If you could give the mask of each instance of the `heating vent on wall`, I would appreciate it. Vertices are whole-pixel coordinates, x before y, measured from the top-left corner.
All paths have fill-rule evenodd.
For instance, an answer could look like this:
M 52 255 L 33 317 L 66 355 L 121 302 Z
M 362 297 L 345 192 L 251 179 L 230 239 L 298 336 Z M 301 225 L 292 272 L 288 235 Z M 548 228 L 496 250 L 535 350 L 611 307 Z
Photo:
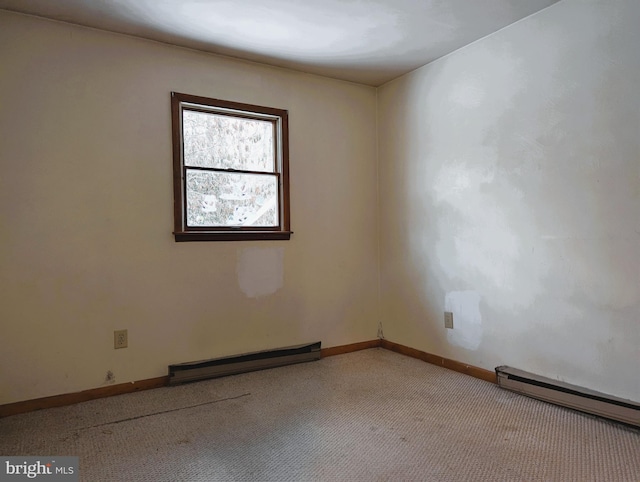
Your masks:
M 321 342 L 314 343 L 276 349 L 214 359 L 170 365 L 169 370 L 169 385 L 175 385 L 188 382 L 237 374 L 258 370 L 311 361 L 320 359 Z
M 635 426 L 640 426 L 640 404 L 632 401 L 618 398 L 605 394 L 544 377 L 506 366 L 500 366 L 495 369 L 499 386 L 506 389 L 531 397 L 584 412 L 618 421 Z

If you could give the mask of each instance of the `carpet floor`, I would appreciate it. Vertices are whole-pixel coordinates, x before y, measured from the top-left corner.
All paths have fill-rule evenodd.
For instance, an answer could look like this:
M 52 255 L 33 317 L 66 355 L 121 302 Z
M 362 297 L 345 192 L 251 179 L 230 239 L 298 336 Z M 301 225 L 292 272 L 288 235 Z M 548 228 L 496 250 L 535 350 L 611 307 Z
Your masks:
M 640 430 L 534 400 L 500 389 L 496 385 L 379 348 L 326 358 L 319 361 L 184 385 L 134 393 L 0 419 L 0 455 L 80 456 L 80 480 L 93 482 L 106 481 L 566 481 L 640 481 Z

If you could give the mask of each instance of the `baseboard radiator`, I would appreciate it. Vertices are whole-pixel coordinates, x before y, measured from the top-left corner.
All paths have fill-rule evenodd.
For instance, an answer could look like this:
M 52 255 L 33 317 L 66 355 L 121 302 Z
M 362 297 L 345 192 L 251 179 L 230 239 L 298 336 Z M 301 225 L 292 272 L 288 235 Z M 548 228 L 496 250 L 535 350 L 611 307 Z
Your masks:
M 495 369 L 499 387 L 534 398 L 587 413 L 618 421 L 627 424 L 640 427 L 640 404 L 632 401 L 618 398 L 605 394 L 544 377 L 506 366 L 500 366 Z
M 253 371 L 312 361 L 320 359 L 321 342 L 294 346 L 270 350 L 255 352 L 235 356 L 169 365 L 169 385 L 176 385 L 184 383 L 237 374 Z

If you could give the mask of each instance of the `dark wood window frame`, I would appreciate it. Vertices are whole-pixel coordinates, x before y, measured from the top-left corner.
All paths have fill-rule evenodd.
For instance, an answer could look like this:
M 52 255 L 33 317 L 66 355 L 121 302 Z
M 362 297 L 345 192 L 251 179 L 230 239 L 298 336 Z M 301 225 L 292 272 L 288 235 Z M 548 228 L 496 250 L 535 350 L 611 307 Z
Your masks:
M 285 110 L 172 92 L 171 97 L 172 120 L 173 164 L 174 205 L 174 234 L 176 242 L 191 241 L 230 241 L 253 240 L 289 240 L 292 233 L 290 229 L 288 119 L 288 111 Z M 278 226 L 270 227 L 221 226 L 203 227 L 187 226 L 186 169 L 184 161 L 183 120 L 182 114 L 185 109 L 194 111 L 213 112 L 217 109 L 222 109 L 235 118 L 264 119 L 264 115 L 273 118 L 276 125 L 276 146 L 274 175 L 278 177 Z M 225 169 L 231 173 L 249 173 L 251 172 L 232 169 Z

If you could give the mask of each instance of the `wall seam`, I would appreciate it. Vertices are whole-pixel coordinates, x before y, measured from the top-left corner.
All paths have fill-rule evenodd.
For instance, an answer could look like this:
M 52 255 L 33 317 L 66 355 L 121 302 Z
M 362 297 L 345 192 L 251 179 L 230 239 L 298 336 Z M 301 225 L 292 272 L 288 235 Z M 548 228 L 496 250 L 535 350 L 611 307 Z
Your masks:
M 377 303 L 378 307 L 377 311 L 378 315 L 377 337 L 384 340 L 383 327 L 381 316 L 382 310 L 381 273 L 382 269 L 381 262 L 381 210 L 380 187 L 380 178 L 379 129 L 379 87 L 376 87 L 375 92 L 375 156 L 376 178 L 376 220 L 377 242 Z

